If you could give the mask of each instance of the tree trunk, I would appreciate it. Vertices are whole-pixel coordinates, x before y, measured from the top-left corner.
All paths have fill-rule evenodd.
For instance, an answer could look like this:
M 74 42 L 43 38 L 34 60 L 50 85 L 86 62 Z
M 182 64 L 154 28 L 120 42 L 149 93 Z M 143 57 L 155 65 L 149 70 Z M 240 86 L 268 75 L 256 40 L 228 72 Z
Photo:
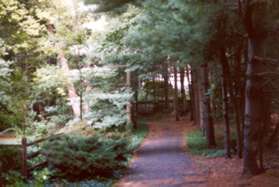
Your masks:
M 192 122 L 194 118 L 193 116 L 194 108 L 193 104 L 194 105 L 193 87 L 192 78 L 190 80 L 190 71 L 188 65 L 186 65 L 186 74 L 188 86 L 188 90 L 190 98 L 189 108 L 190 114 L 190 119 Z
M 175 86 L 174 101 L 174 108 L 176 122 L 177 121 L 181 120 L 179 118 L 179 114 L 178 99 L 178 94 L 177 79 L 177 69 L 176 65 L 173 66 L 174 72 L 174 82 Z
M 73 113 L 75 118 L 80 118 L 81 111 L 80 110 L 80 104 L 79 97 L 76 92 L 75 88 L 72 82 L 69 81 L 68 85 L 67 83 L 68 96 Z M 58 54 L 58 62 L 63 72 L 67 75 L 69 75 L 70 70 L 68 64 L 67 60 L 63 52 L 60 52 L 59 56 Z
M 221 47 L 220 50 L 220 59 L 222 67 L 222 84 L 223 90 L 224 108 L 224 114 L 223 112 L 225 123 L 225 129 L 224 144 L 226 155 L 226 157 L 230 158 L 231 157 L 230 146 L 230 141 L 231 143 L 230 136 L 230 130 L 229 111 L 229 107 L 228 88 L 228 65 L 227 58 L 225 54 L 225 52 L 226 52 L 224 47 Z
M 194 106 L 193 110 L 193 114 L 195 125 L 200 126 L 201 126 L 200 119 L 201 119 L 200 106 L 200 90 L 198 78 L 198 70 L 196 69 L 192 69 L 191 74 L 192 72 L 192 82 L 194 102 L 193 106 Z
M 181 108 L 180 111 L 181 109 L 181 115 L 185 115 L 186 113 L 186 106 L 187 108 L 186 101 L 185 85 L 184 83 L 185 75 L 185 69 L 181 67 L 179 68 L 180 72 L 180 77 L 181 91 L 180 89 L 181 93 L 181 101 L 182 103 L 180 104 Z
M 203 66 L 204 74 L 204 100 L 204 107 L 203 105 L 204 111 L 203 122 L 205 127 L 207 140 L 208 143 L 208 147 L 211 148 L 216 146 L 215 135 L 213 122 L 211 110 L 211 105 L 210 107 L 211 102 L 210 95 L 208 92 L 210 88 L 209 83 L 209 74 L 208 65 L 206 62 Z
M 263 107 L 259 98 L 263 98 L 262 92 L 259 87 L 257 80 L 254 76 L 258 72 L 258 68 L 257 62 L 253 58 L 257 44 L 250 40 L 249 43 L 249 60 L 246 75 L 247 76 L 245 92 L 245 111 L 244 134 L 244 158 L 243 162 L 244 166 L 243 170 L 244 174 L 251 175 L 259 174 L 260 170 L 257 162 L 258 148 L 258 138 L 260 133 L 258 129 L 261 125 L 262 121 L 261 112 L 261 107 Z
M 235 73 L 235 89 L 234 101 L 235 110 L 236 122 L 237 143 L 237 154 L 239 158 L 242 158 L 243 145 L 242 126 L 241 106 L 242 92 L 242 80 L 241 82 L 242 72 L 241 64 L 242 56 L 242 44 L 237 50 L 236 62 Z
M 251 1 L 247 1 L 245 5 L 245 14 L 244 23 L 246 30 L 248 34 L 248 61 L 246 73 L 245 103 L 245 112 L 244 133 L 243 174 L 248 175 L 254 175 L 260 173 L 261 171 L 257 162 L 257 157 L 259 152 L 258 147 L 258 143 L 261 131 L 261 126 L 263 122 L 263 116 L 262 116 L 264 108 L 263 104 L 260 98 L 264 98 L 263 87 L 263 79 L 257 75 L 265 71 L 264 64 L 255 59 L 255 56 L 263 57 L 263 43 L 265 38 L 265 34 L 262 29 L 263 29 L 263 23 L 262 21 L 264 17 L 265 6 L 255 6 Z
M 206 135 L 206 127 L 204 123 L 204 116 L 205 112 L 204 101 L 204 92 L 205 94 L 204 85 L 204 74 L 203 70 L 201 66 L 200 65 L 197 69 L 197 91 L 199 99 L 198 100 L 198 109 L 199 121 L 200 127 L 203 133 L 203 135 Z
M 164 100 L 165 110 L 167 111 L 169 107 L 169 86 L 168 79 L 169 81 L 168 71 L 168 67 L 167 63 L 164 63 L 163 67 L 163 71 L 164 87 Z

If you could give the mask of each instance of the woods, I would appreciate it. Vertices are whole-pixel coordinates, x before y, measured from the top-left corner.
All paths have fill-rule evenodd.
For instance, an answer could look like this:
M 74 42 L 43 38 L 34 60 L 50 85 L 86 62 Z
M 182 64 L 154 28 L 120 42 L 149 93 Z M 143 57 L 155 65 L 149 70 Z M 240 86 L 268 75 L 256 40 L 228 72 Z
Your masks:
M 14 129 L 13 137 L 34 139 L 44 136 L 52 136 L 58 132 L 65 133 L 64 137 L 33 149 L 45 148 L 45 157 L 50 158 L 48 168 L 57 168 L 49 173 L 50 179 L 65 178 L 70 181 L 83 180 L 81 170 L 71 173 L 71 168 L 80 168 L 85 161 L 89 164 L 84 166 L 87 178 L 97 180 L 101 178 L 116 178 L 127 166 L 128 158 L 143 139 L 145 135 L 140 138 L 136 145 L 131 146 L 139 130 L 142 118 L 158 115 L 172 115 L 178 122 L 188 117 L 206 140 L 207 148 L 213 150 L 222 147 L 224 157 L 228 159 L 235 158 L 242 159 L 242 175 L 252 176 L 266 172 L 265 154 L 278 150 L 278 92 L 278 81 L 279 2 L 275 0 L 216 0 L 212 1 L 156 0 L 141 1 L 137 0 L 72 0 L 68 2 L 61 0 L 22 1 L 14 0 L 0 0 L 0 130 Z M 79 159 L 74 150 L 79 150 L 82 156 L 81 161 L 72 165 L 67 162 L 67 172 L 63 174 L 63 163 L 56 162 L 56 157 L 66 157 L 67 153 L 62 150 L 63 145 L 70 154 L 69 159 Z M 100 167 L 97 162 L 107 162 L 113 164 Z M 97 173 L 99 177 L 93 177 L 91 171 Z M 94 156 L 88 152 L 95 150 Z M 107 147 L 111 154 L 105 152 Z M 17 165 L 18 160 L 12 162 Z

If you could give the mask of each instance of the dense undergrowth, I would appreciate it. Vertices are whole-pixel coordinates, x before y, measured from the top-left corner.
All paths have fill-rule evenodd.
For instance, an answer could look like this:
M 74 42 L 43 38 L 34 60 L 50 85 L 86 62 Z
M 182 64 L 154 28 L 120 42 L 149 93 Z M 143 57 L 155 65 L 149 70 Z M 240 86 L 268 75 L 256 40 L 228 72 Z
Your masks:
M 1 155 L 1 163 L 4 159 L 6 163 L 14 162 L 11 165 L 18 167 L 14 168 L 5 168 L 6 171 L 10 170 L 9 175 L 2 175 L 2 177 L 6 179 L 6 183 L 11 186 L 42 186 L 59 183 L 60 185 L 69 186 L 73 185 L 82 186 L 111 186 L 113 182 L 122 176 L 134 151 L 138 148 L 148 131 L 147 125 L 144 121 L 140 121 L 137 129 L 133 129 L 130 133 L 117 131 L 109 132 L 101 132 L 97 133 L 93 136 L 77 135 L 78 134 L 65 135 L 47 142 L 42 145 L 42 149 L 43 155 L 48 159 L 48 168 L 44 170 L 35 172 L 32 180 L 28 183 L 23 182 L 20 176 L 19 169 L 19 158 L 15 160 L 13 156 L 19 155 L 17 153 L 4 155 Z

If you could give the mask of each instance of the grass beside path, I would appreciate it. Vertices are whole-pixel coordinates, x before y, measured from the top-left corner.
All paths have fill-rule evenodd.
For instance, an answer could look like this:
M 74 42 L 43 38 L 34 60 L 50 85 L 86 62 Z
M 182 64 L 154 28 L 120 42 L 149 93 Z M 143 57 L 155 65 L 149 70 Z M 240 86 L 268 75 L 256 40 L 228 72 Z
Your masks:
M 210 149 L 207 147 L 207 143 L 206 138 L 199 129 L 198 129 L 186 134 L 186 137 L 187 147 L 190 153 L 194 155 L 197 155 L 209 157 L 215 157 L 224 156 L 224 150 L 221 145 L 220 138 L 216 138 L 217 142 L 217 147 L 212 149 Z

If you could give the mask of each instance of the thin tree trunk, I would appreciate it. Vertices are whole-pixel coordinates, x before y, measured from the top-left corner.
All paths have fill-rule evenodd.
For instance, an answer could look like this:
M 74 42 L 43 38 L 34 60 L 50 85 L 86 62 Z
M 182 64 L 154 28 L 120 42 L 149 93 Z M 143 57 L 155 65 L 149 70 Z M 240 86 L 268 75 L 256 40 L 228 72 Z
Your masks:
M 176 65 L 173 66 L 174 72 L 174 82 L 175 86 L 174 101 L 174 108 L 176 122 L 177 121 L 181 120 L 179 118 L 179 114 L 178 99 L 178 94 L 177 79 L 177 69 Z
M 241 64 L 242 56 L 242 44 L 237 50 L 236 65 L 235 70 L 235 94 L 233 97 L 235 109 L 236 123 L 237 142 L 237 154 L 239 158 L 242 158 L 243 146 L 242 126 L 241 105 L 241 101 L 242 89 L 241 90 L 242 84 L 241 80 L 242 74 Z
M 229 107 L 228 88 L 228 65 L 227 58 L 225 54 L 225 49 L 222 47 L 221 46 L 220 53 L 220 59 L 222 67 L 222 82 L 223 90 L 224 108 L 224 112 L 225 128 L 224 145 L 225 147 L 226 157 L 230 158 L 231 157 L 230 144 L 230 131 L 229 112 Z
M 179 68 L 180 72 L 180 77 L 181 91 L 180 89 L 181 93 L 181 102 L 182 102 L 180 106 L 182 106 L 180 110 L 181 110 L 181 115 L 185 115 L 186 113 L 186 106 L 187 108 L 186 101 L 185 85 L 184 83 L 185 75 L 185 69 L 182 67 Z
M 201 120 L 200 120 L 202 117 L 200 110 L 201 112 L 200 102 L 201 98 L 200 100 L 200 88 L 199 83 L 198 70 L 197 69 L 193 70 L 192 71 L 193 85 L 193 89 L 194 103 L 195 101 L 194 107 L 195 105 L 194 110 L 194 118 L 195 124 L 201 127 L 202 130 L 202 127 Z
M 215 147 L 216 145 L 214 128 L 212 116 L 211 109 L 211 105 L 210 107 L 211 101 L 210 96 L 207 92 L 209 91 L 209 74 L 208 65 L 206 62 L 203 66 L 204 76 L 204 107 L 203 105 L 204 111 L 204 117 L 203 115 L 204 123 L 203 121 L 206 131 L 206 135 L 209 149 L 210 148 Z
M 241 120 L 239 110 L 238 99 L 237 101 L 238 86 L 233 86 L 235 85 L 239 85 L 241 81 L 241 67 L 240 68 L 241 64 L 241 50 L 237 53 L 239 53 L 240 59 L 236 60 L 239 61 L 236 63 L 238 66 L 238 68 L 235 69 L 240 72 L 235 73 L 237 74 L 237 77 L 235 78 L 237 82 L 234 85 L 232 79 L 233 79 L 231 75 L 230 66 L 228 62 L 228 60 L 224 60 L 223 63 L 223 74 L 226 75 L 226 78 L 228 89 L 227 89 L 231 99 L 231 101 L 234 111 L 235 116 L 237 140 L 236 139 L 237 145 L 237 153 L 239 158 L 243 157 L 242 156 L 242 143 L 241 124 Z M 229 143 L 231 143 L 231 140 L 229 140 Z
M 193 120 L 195 125 L 199 125 L 198 122 L 198 116 L 197 112 L 198 110 L 197 106 L 198 108 L 197 101 L 198 103 L 197 94 L 197 87 L 196 83 L 197 85 L 196 76 L 196 70 L 192 69 L 191 70 L 191 76 L 192 94 L 193 101 L 192 102 L 192 108 Z
M 190 120 L 193 121 L 194 117 L 193 118 L 194 109 L 194 105 L 193 107 L 194 103 L 193 88 L 192 77 L 190 80 L 190 71 L 188 65 L 186 65 L 186 74 L 188 86 L 188 88 L 190 99 L 189 107 L 190 115 Z
M 204 123 L 204 116 L 205 112 L 204 103 L 204 99 L 203 101 L 205 91 L 204 88 L 204 74 L 203 70 L 201 66 L 199 66 L 197 70 L 197 84 L 198 98 L 199 96 L 198 102 L 199 124 L 204 136 L 206 135 L 206 127 Z
M 163 71 L 164 87 L 164 100 L 165 110 L 168 110 L 169 106 L 169 86 L 168 79 L 169 81 L 168 71 L 168 67 L 167 63 L 164 63 L 163 67 Z

